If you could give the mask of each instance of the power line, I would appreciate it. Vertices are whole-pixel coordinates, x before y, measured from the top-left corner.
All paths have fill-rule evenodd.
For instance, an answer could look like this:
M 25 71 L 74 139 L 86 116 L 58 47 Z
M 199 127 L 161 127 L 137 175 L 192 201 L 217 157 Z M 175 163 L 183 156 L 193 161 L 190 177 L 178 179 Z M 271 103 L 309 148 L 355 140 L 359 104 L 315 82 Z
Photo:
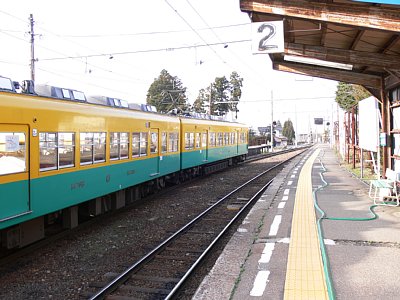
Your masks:
M 211 43 L 192 45 L 175 47 L 163 48 L 148 49 L 131 51 L 117 52 L 94 54 L 74 56 L 57 57 L 51 58 L 45 58 L 40 60 L 45 61 L 57 60 L 70 59 L 77 59 L 81 58 L 100 57 L 104 56 L 108 57 L 118 55 L 134 54 L 143 53 L 157 52 L 166 51 L 172 51 L 176 50 L 187 49 L 195 47 L 207 47 L 224 44 L 229 44 L 249 42 L 251 41 L 250 39 L 246 39 L 244 40 L 239 40 L 219 43 Z
M 180 14 L 179 13 L 168 1 L 169 0 L 165 0 L 165 1 L 171 9 L 175 11 L 175 12 L 192 30 L 207 46 L 211 49 L 220 60 L 224 63 L 226 63 L 222 57 L 211 47 L 211 44 L 207 43 L 207 41 L 198 33 L 184 17 Z
M 99 34 L 77 35 L 58 35 L 59 37 L 74 38 L 99 38 L 120 37 L 132 36 L 147 35 L 168 34 L 179 33 L 183 33 L 188 32 L 193 30 L 172 30 L 170 31 L 156 31 L 148 32 L 126 33 L 104 34 Z M 202 28 L 195 29 L 198 31 L 210 30 L 215 29 L 230 28 L 234 27 L 247 26 L 251 25 L 251 23 L 243 23 L 239 24 L 235 24 L 212 27 Z

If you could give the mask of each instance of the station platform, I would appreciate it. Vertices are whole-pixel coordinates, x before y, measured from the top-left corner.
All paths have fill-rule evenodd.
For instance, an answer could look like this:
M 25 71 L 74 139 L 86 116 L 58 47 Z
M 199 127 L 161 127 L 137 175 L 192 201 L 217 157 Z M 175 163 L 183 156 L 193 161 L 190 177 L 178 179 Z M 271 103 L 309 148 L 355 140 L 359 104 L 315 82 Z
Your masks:
M 374 202 L 368 196 L 368 186 L 356 178 L 340 165 L 336 155 L 329 145 L 318 144 L 290 162 L 274 181 L 254 206 L 194 295 L 193 299 L 368 299 L 400 299 L 400 207 L 378 206 L 373 209 L 378 216 L 374 220 L 370 209 Z M 326 217 L 318 221 L 322 210 Z M 320 210 L 315 208 L 314 201 L 319 206 Z

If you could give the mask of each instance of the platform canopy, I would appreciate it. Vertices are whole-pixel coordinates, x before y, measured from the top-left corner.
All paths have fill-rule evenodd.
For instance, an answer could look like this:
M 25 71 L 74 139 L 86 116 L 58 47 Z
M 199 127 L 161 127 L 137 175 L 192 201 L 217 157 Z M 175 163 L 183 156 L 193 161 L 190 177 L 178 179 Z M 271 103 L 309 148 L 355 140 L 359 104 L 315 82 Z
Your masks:
M 374 95 L 379 96 L 381 88 L 388 90 L 400 84 L 400 5 L 395 5 L 393 0 L 380 0 L 373 1 L 363 0 L 357 1 L 341 0 L 240 0 L 240 7 L 243 12 L 248 12 L 252 22 L 267 22 L 283 20 L 284 24 L 284 52 L 269 54 L 275 70 L 283 71 L 363 85 Z M 325 62 L 336 63 L 330 65 Z M 305 59 L 309 59 L 307 63 Z

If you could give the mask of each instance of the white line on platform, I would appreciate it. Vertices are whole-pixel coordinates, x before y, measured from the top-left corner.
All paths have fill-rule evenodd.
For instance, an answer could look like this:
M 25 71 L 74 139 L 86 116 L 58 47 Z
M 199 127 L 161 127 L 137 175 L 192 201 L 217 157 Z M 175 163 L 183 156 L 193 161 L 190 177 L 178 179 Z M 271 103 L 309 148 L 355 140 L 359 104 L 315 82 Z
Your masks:
M 289 185 L 289 186 L 293 184 L 293 181 L 289 181 L 288 180 L 287 185 Z
M 271 225 L 269 233 L 269 236 L 276 236 L 277 233 L 282 219 L 282 216 L 280 215 L 276 215 Z
M 262 270 L 258 272 L 256 277 L 254 281 L 252 290 L 250 292 L 250 296 L 262 296 L 268 282 L 269 281 L 268 278 L 270 274 L 270 271 L 266 270 Z
M 283 194 L 285 195 L 289 195 L 290 189 L 285 189 Z
M 278 209 L 283 209 L 285 206 L 286 202 L 280 202 L 278 205 Z
M 283 196 L 282 199 L 282 201 L 287 201 L 288 200 L 288 196 Z
M 269 263 L 270 260 L 274 249 L 275 243 L 266 243 L 264 248 L 262 252 L 260 260 L 257 262 L 261 263 L 265 263 L 263 264 Z
M 291 175 L 290 178 L 295 178 L 295 175 Z

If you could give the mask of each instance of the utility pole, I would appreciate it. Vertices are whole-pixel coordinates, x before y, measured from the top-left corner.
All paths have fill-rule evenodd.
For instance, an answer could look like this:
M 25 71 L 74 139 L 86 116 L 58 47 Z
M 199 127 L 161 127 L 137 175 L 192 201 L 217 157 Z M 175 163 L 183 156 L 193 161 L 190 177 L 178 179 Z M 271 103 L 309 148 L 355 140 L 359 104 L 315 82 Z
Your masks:
M 31 62 L 30 66 L 31 70 L 31 80 L 35 81 L 35 64 L 34 45 L 34 35 L 35 37 L 34 30 L 34 23 L 33 14 L 30 14 L 30 19 L 29 17 L 30 25 L 30 33 L 29 31 L 31 38 L 30 42 L 31 44 Z

